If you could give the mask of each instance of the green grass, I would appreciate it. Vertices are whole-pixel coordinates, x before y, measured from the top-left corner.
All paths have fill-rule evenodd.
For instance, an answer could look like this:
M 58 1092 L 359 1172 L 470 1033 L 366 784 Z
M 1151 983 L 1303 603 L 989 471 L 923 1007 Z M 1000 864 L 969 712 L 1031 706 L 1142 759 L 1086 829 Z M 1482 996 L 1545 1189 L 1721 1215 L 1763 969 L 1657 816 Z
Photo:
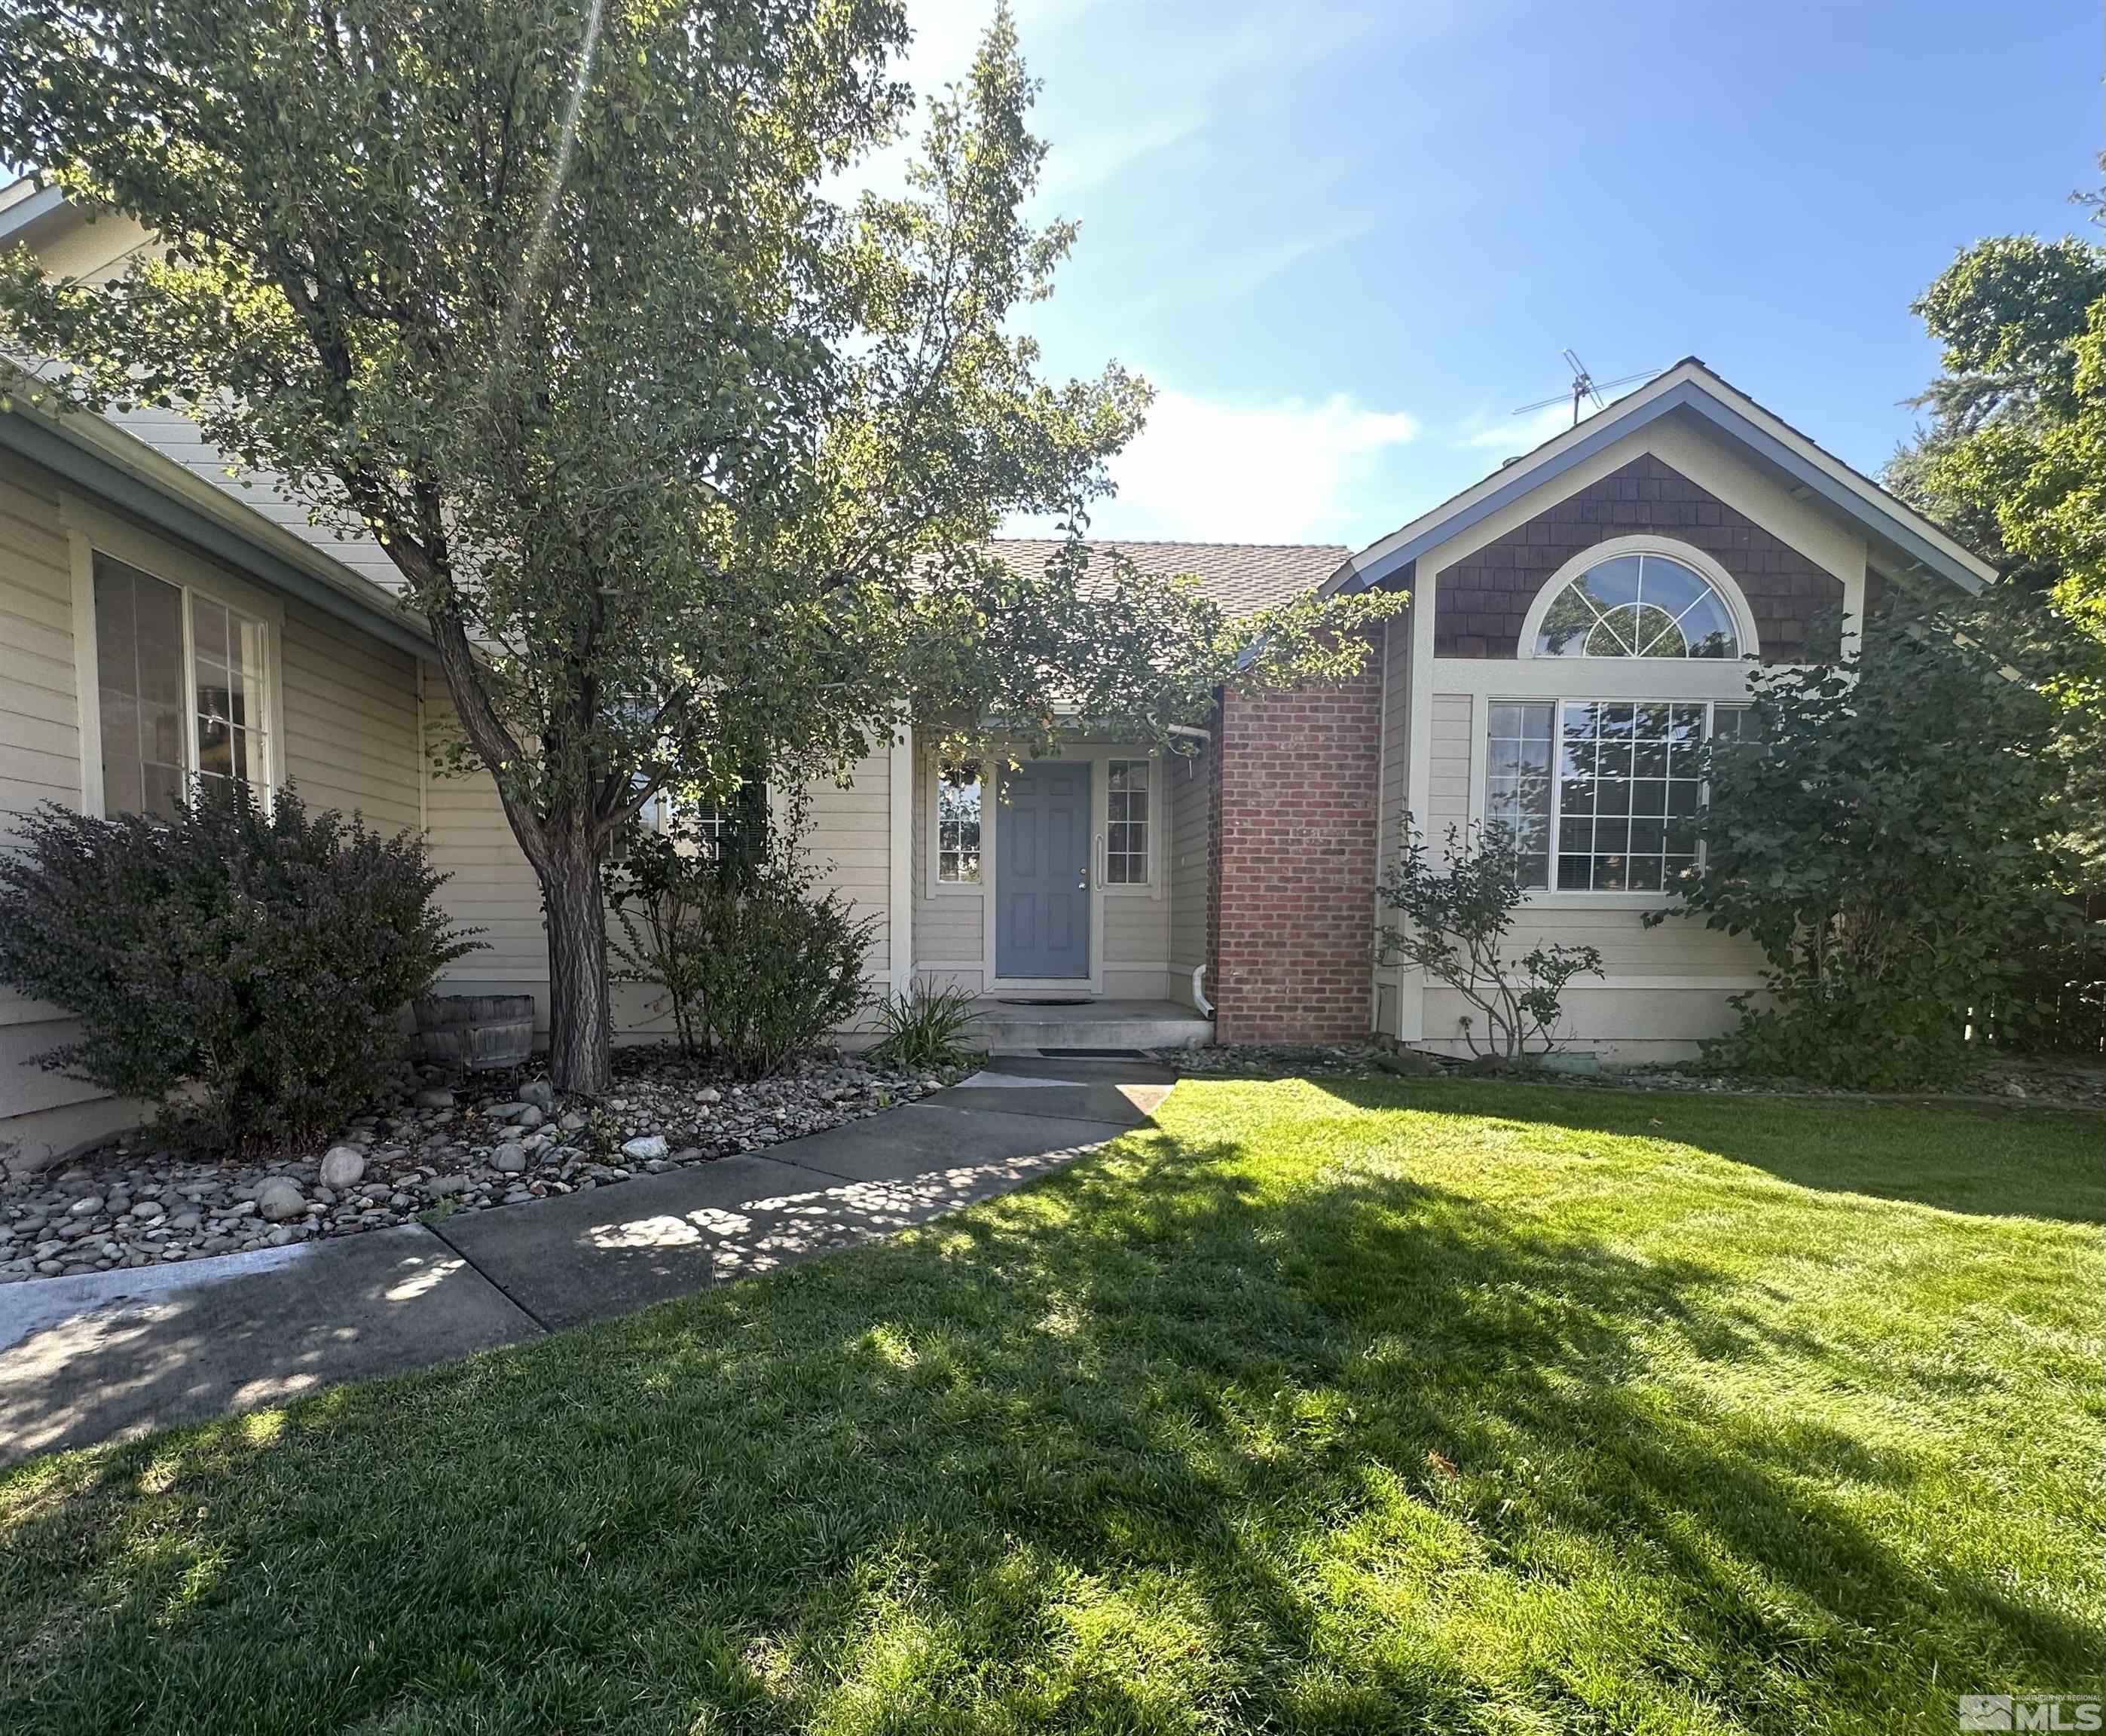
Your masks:
M 1152 1130 L 1027 1191 L 876 1247 L 423 1376 L 325 1393 L 289 1410 L 33 1465 L 0 1478 L 0 1729 L 70 1730 L 1570 1731 L 1950 1732 L 1959 1692 L 2096 1688 L 2106 1598 L 2099 1498 L 2106 1140 L 2099 1121 L 2046 1113 L 1351 1081 L 1181 1084 Z

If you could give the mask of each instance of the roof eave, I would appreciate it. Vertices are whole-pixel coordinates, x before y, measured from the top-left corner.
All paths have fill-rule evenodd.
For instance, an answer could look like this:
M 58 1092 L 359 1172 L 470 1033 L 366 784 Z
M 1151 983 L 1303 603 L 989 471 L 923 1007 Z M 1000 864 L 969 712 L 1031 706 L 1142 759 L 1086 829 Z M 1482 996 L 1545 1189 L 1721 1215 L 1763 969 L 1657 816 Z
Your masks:
M 1695 415 L 1754 451 L 1924 569 L 1970 594 L 1996 578 L 1996 570 L 1892 496 L 1756 405 L 1693 359 L 1679 363 L 1657 379 L 1353 556 L 1325 591 L 1363 590 L 1397 576 L 1415 559 L 1602 450 L 1664 416 L 1682 410 Z
M 411 655 L 432 660 L 437 652 L 428 631 L 386 590 L 329 560 L 326 555 L 101 416 L 83 411 L 60 411 L 31 401 L 18 382 L 6 382 L 0 370 L 0 384 L 7 384 L 5 414 L 0 414 L 0 448 L 8 449 L 271 588 L 293 596 Z

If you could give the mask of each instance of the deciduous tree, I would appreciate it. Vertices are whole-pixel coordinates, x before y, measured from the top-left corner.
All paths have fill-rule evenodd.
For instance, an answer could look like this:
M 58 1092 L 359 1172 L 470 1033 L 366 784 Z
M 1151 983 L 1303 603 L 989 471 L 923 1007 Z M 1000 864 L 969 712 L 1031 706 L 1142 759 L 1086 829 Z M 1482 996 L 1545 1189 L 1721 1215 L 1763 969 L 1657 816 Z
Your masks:
M 1150 732 L 1197 711 L 1248 639 L 1188 588 L 1070 555 L 1024 576 L 988 558 L 983 542 L 1007 514 L 1060 514 L 1075 532 L 1148 401 L 1144 384 L 1115 365 L 1092 380 L 1049 384 L 1011 316 L 1047 293 L 1073 231 L 1023 218 L 1043 154 L 1024 121 L 1033 90 L 999 14 L 969 79 L 928 106 L 924 148 L 903 195 L 845 204 L 830 192 L 905 124 L 911 96 L 887 71 L 908 38 L 900 0 L 10 0 L 0 16 L 0 155 L 30 164 L 84 203 L 133 217 L 160 240 L 110 282 L 49 282 L 20 254 L 0 275 L 0 339 L 69 364 L 34 388 L 75 406 L 144 401 L 183 410 L 231 456 L 379 538 L 434 636 L 466 752 L 493 773 L 509 824 L 542 887 L 551 950 L 553 1070 L 564 1088 L 598 1092 L 608 1079 L 606 938 L 597 865 L 607 841 L 669 778 L 721 790 L 746 766 L 809 778 L 852 762 L 902 714 L 932 724 L 998 716 L 1024 736 L 1045 738 L 1064 709 Z M 1268 624 L 1256 680 L 1324 678 L 1364 655 L 1350 630 L 1387 603 L 1297 606 Z

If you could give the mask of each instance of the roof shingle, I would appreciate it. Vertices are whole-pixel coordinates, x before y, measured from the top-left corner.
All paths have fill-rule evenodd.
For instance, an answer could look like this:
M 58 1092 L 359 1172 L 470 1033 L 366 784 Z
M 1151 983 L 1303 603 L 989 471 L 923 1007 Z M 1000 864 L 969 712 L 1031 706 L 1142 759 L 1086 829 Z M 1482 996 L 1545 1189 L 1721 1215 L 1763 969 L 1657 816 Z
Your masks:
M 1089 542 L 1092 552 L 1122 552 L 1145 572 L 1164 576 L 1191 576 L 1203 594 L 1235 619 L 1286 601 L 1324 582 L 1348 558 L 1351 550 L 1341 545 L 1210 543 L 1103 539 Z M 989 546 L 1007 564 L 1020 572 L 1037 570 L 1064 545 L 1054 539 L 996 538 Z

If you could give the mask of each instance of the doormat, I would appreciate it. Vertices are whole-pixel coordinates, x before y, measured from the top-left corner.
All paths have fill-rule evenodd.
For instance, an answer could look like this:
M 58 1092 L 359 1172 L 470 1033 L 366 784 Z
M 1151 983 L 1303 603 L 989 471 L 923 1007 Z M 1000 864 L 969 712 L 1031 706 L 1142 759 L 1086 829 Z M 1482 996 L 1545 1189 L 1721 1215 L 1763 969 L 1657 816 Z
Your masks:
M 1082 1006 L 1091 1004 L 1089 997 L 1045 998 L 1001 998 L 1001 1004 L 1023 1007 L 1055 1007 Z
M 1055 1049 L 1041 1048 L 1040 1053 L 1051 1061 L 1069 1057 L 1136 1060 L 1146 1059 L 1146 1052 L 1137 1048 L 1098 1047 L 1064 1047 Z

